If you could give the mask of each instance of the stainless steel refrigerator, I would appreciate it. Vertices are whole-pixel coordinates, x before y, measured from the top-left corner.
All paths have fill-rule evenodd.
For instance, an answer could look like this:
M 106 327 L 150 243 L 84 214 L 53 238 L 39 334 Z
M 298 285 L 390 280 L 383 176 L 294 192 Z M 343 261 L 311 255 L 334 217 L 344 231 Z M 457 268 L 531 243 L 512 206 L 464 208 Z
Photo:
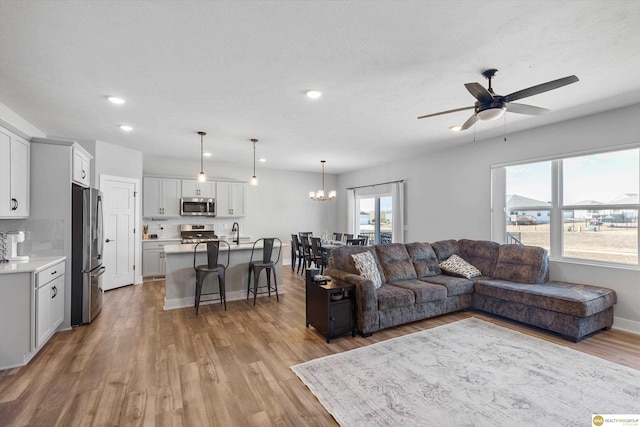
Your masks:
M 90 323 L 98 314 L 102 308 L 103 298 L 102 276 L 106 270 L 103 264 L 103 233 L 102 192 L 93 188 L 85 188 L 74 184 L 72 188 L 72 260 L 71 293 L 71 325 L 75 326 Z

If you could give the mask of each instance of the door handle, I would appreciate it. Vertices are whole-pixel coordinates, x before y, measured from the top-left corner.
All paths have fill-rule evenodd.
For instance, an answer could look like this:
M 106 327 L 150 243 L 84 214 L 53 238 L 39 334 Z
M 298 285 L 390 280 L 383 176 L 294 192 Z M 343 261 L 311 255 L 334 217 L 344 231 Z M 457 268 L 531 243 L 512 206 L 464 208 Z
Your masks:
M 107 243 L 111 242 L 115 242 L 115 240 L 110 239 L 106 239 L 105 242 Z

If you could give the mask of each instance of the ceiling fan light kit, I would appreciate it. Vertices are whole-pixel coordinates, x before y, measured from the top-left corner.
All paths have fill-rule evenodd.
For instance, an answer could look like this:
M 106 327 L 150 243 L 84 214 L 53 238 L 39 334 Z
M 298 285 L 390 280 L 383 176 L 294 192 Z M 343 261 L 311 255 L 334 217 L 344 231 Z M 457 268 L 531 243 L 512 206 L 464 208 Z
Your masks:
M 517 91 L 505 96 L 499 95 L 495 93 L 492 87 L 492 79 L 497 73 L 498 69 L 488 69 L 481 74 L 489 80 L 488 88 L 485 88 L 477 82 L 464 84 L 466 88 L 477 100 L 473 106 L 454 109 L 426 115 L 417 118 L 420 119 L 472 109 L 474 110 L 474 114 L 460 127 L 451 127 L 450 130 L 466 130 L 475 124 L 478 120 L 489 121 L 494 120 L 502 116 L 507 111 L 519 114 L 532 115 L 541 115 L 547 113 L 547 109 L 530 105 L 513 103 L 513 101 L 532 96 L 568 85 L 579 81 L 578 77 L 573 75 L 541 84 Z

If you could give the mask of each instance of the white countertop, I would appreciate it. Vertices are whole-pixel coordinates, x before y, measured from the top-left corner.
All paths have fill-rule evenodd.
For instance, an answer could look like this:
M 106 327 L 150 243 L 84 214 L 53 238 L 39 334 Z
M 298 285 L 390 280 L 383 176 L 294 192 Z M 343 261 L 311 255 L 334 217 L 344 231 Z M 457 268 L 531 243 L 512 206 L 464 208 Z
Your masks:
M 10 261 L 6 263 L 0 263 L 0 274 L 19 273 L 27 273 L 38 272 L 67 259 L 63 256 L 57 256 L 55 257 L 31 257 L 26 261 Z
M 152 242 L 179 242 L 181 241 L 181 237 L 160 237 L 162 238 L 144 239 L 142 241 L 143 243 Z
M 177 245 L 165 245 L 164 250 L 165 254 L 193 253 L 196 244 L 179 244 Z M 253 243 L 243 243 L 239 244 L 233 243 L 229 243 L 229 247 L 231 251 L 250 250 L 253 248 Z M 206 244 L 202 243 L 198 248 L 197 252 L 206 252 Z M 221 251 L 226 251 L 227 249 L 226 245 L 221 245 Z M 255 247 L 257 249 L 262 249 L 262 245 L 260 244 Z M 287 246 L 283 244 L 283 247 Z

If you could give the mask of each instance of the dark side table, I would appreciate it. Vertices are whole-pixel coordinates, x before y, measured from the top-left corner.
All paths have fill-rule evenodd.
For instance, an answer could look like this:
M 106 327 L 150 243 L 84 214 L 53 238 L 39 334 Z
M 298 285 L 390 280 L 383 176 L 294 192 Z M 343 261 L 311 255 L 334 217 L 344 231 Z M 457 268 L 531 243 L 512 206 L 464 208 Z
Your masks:
M 355 298 L 355 285 L 338 286 L 331 281 L 315 281 L 314 277 L 319 274 L 319 269 L 306 269 L 306 326 L 312 325 L 320 334 L 326 337 L 327 343 L 333 338 L 349 333 L 355 338 L 354 302 Z

